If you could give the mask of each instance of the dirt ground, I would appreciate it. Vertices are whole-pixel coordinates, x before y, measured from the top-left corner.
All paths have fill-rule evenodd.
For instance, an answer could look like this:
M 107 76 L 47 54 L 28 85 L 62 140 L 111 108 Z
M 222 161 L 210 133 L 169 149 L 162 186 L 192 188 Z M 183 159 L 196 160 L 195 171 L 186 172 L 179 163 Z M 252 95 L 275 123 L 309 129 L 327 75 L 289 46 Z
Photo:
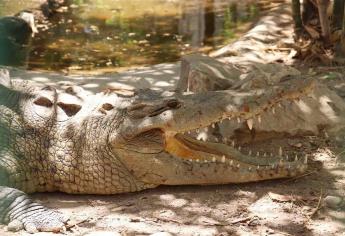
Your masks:
M 345 235 L 345 151 L 345 132 L 335 136 L 295 138 L 284 138 L 276 143 L 282 146 L 284 150 L 296 150 L 310 155 L 310 166 L 306 174 L 292 179 L 286 179 L 245 184 L 220 185 L 212 186 L 164 186 L 141 192 L 115 195 L 113 196 L 71 195 L 60 193 L 52 193 L 32 194 L 33 198 L 47 206 L 58 210 L 72 217 L 67 231 L 60 234 L 40 233 L 36 235 L 149 235 L 158 233 L 154 235 L 272 235 Z M 324 67 L 312 68 L 299 65 L 299 69 L 313 77 L 318 78 L 328 84 L 338 92 L 341 96 L 345 97 L 343 77 L 345 73 L 342 67 Z M 0 227 L 0 236 L 7 236 L 30 235 L 23 231 L 16 233 L 7 232 L 4 226 Z M 291 33 L 291 26 L 285 24 L 280 31 L 286 30 Z M 278 148 L 267 145 L 263 149 L 270 149 L 274 150 Z

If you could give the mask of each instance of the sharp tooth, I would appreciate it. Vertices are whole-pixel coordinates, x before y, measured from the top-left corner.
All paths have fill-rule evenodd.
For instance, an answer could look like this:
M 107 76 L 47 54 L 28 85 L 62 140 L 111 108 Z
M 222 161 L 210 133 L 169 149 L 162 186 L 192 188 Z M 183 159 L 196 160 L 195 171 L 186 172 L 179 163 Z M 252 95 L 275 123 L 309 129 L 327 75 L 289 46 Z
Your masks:
M 257 119 L 258 117 L 258 122 L 261 123 L 261 116 L 259 114 L 258 116 Z
M 240 168 L 240 164 L 237 164 L 237 168 Z
M 275 169 L 275 164 L 272 164 L 271 169 Z
M 252 131 L 253 125 L 253 119 L 248 119 L 247 121 L 247 125 L 250 131 L 251 129 Z
M 272 113 L 275 114 L 275 109 L 276 108 L 272 107 Z
M 282 147 L 279 147 L 279 156 L 283 156 L 281 155 L 283 154 Z
M 260 155 L 260 153 L 258 151 L 256 155 L 258 158 Z
M 273 153 L 270 153 L 270 157 L 273 157 Z
M 233 160 L 231 160 L 230 163 L 231 167 L 233 164 Z
M 204 160 L 204 163 L 208 163 L 208 160 Z
M 211 127 L 212 125 L 212 128 L 215 128 L 215 123 L 212 123 Z
M 199 159 L 194 160 L 197 162 L 199 162 Z
M 225 156 L 222 156 L 221 162 L 224 163 L 225 163 Z
M 307 164 L 308 160 L 308 156 L 306 155 L 305 154 L 304 163 L 305 164 Z
M 216 162 L 216 158 L 214 156 L 212 159 L 212 162 Z
M 232 146 L 235 147 L 235 141 L 232 141 Z
M 237 122 L 240 123 L 241 123 L 241 121 L 240 117 L 237 117 Z
M 186 132 L 189 134 L 191 134 L 191 131 Z
M 191 162 L 193 162 L 193 160 L 191 159 L 188 160 Z
M 298 171 L 303 172 L 305 170 L 305 166 L 301 165 L 298 165 Z
M 231 118 L 229 116 L 228 120 L 231 121 Z
M 282 108 L 281 107 L 283 106 L 279 103 L 278 102 L 278 107 Z
M 298 157 L 299 156 L 295 155 L 295 161 L 298 161 Z
M 241 151 L 241 146 L 240 147 L 239 145 L 238 150 Z
M 283 159 L 280 159 L 279 164 L 280 167 L 284 166 L 284 162 Z
M 214 141 L 219 142 L 219 139 L 217 138 L 214 139 L 216 140 Z
M 324 135 L 325 133 L 325 138 L 329 138 L 329 136 L 327 132 L 325 130 Z
M 286 160 L 289 160 L 289 156 L 287 154 L 286 156 Z
M 250 149 L 248 155 L 251 156 L 252 155 L 252 151 Z
M 260 168 L 259 164 L 256 168 L 258 171 Z
M 252 169 L 252 167 L 250 167 L 249 166 L 248 171 L 251 171 Z
M 266 157 L 267 155 L 266 151 L 263 156 Z

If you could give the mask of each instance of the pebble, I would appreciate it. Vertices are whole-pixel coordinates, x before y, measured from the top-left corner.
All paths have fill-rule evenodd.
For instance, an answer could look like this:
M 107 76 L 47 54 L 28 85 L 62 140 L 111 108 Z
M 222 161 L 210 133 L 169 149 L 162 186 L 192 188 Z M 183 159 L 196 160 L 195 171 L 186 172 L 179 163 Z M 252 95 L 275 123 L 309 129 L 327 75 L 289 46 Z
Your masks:
M 324 198 L 324 202 L 325 206 L 326 206 L 330 208 L 335 209 L 341 206 L 342 205 L 343 199 L 342 198 L 338 196 L 333 196 L 329 195 Z
M 18 220 L 14 220 L 8 224 L 7 229 L 9 231 L 13 232 L 17 232 L 24 228 L 23 223 Z

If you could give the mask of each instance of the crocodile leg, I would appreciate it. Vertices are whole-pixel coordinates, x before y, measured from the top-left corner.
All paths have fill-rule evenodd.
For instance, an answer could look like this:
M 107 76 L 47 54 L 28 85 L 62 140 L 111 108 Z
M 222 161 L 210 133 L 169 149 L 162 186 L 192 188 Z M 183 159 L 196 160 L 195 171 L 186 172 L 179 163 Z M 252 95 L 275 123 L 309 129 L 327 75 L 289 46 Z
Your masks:
M 17 231 L 23 228 L 30 233 L 34 233 L 39 231 L 43 231 L 58 232 L 64 229 L 64 226 L 68 219 L 68 218 L 59 212 L 51 210 L 32 200 L 23 192 L 19 190 L 12 188 L 8 187 L 0 186 L 0 222 L 3 223 L 8 224 L 8 229 L 12 231 Z
M 30 198 L 26 193 L 17 189 L 18 188 L 29 190 L 35 187 L 26 179 L 26 175 L 24 170 L 17 158 L 5 151 L 6 149 L 5 145 L 0 145 L 0 223 L 8 224 L 8 230 L 13 231 L 17 231 L 24 228 L 27 232 L 34 233 L 40 231 L 47 231 L 58 232 L 62 230 L 68 218 L 64 217 L 61 213 L 51 210 L 32 200 Z M 1 140 L 1 134 L 0 136 L 0 142 Z

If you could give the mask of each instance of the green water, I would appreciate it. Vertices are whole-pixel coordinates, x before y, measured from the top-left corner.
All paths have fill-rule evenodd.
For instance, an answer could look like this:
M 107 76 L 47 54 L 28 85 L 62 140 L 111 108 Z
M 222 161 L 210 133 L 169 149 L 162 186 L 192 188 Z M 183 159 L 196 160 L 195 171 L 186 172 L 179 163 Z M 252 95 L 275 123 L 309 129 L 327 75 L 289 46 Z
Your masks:
M 40 33 L 33 38 L 26 64 L 29 69 L 75 72 L 93 71 L 97 70 L 105 72 L 110 71 L 115 71 L 134 66 L 149 65 L 166 62 L 178 61 L 181 55 L 197 51 L 208 52 L 236 38 L 244 27 L 255 20 L 259 9 L 255 1 L 244 1 L 240 2 L 231 0 L 135 0 L 74 0 L 68 2 L 65 8 L 61 8 L 62 13 L 56 14 L 47 24 L 38 26 Z M 15 13 L 22 9 L 26 9 L 37 5 L 38 1 L 18 1 L 0 0 L 0 12 L 2 16 Z
M 13 15 L 24 9 L 28 9 L 34 7 L 39 7 L 39 6 L 42 1 L 38 0 L 0 0 L 0 16 L 4 16 Z

